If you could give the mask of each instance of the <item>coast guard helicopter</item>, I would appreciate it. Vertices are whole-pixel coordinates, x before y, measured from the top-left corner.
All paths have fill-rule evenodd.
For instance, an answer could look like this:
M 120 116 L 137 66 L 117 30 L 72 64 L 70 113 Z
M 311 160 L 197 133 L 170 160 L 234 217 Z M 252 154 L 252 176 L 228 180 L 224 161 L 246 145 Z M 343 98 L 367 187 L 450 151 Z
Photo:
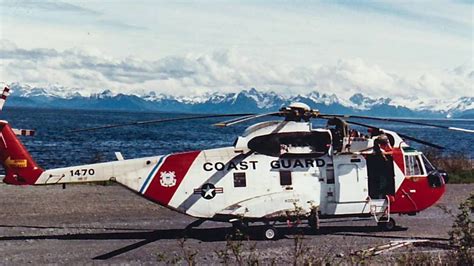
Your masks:
M 4 182 L 15 185 L 49 185 L 58 184 L 114 181 L 134 191 L 139 195 L 168 208 L 199 219 L 189 226 L 196 226 L 206 220 L 228 222 L 241 229 L 250 222 L 264 222 L 263 238 L 271 240 L 278 237 L 277 222 L 293 221 L 305 219 L 312 228 L 319 229 L 319 219 L 338 217 L 373 217 L 382 229 L 391 230 L 396 226 L 392 214 L 404 214 L 413 215 L 435 204 L 445 192 L 446 173 L 435 168 L 422 153 L 407 145 L 405 138 L 438 148 L 441 146 L 391 131 L 352 121 L 351 118 L 359 118 L 417 124 L 473 133 L 473 130 L 421 123 L 398 119 L 343 115 L 323 114 L 301 103 L 295 103 L 276 112 L 264 114 L 242 114 L 198 116 L 137 122 L 78 130 L 82 131 L 123 126 L 217 117 L 238 117 L 215 125 L 224 127 L 258 118 L 276 116 L 284 120 L 261 122 L 248 127 L 242 135 L 238 136 L 233 146 L 204 150 L 178 153 L 126 160 L 118 153 L 116 161 L 46 170 L 39 167 L 16 135 L 32 135 L 34 131 L 12 129 L 7 121 L 0 121 L 0 159 L 6 171 Z M 310 119 L 327 119 L 327 128 L 313 128 Z M 349 128 L 349 123 L 369 128 L 370 136 Z M 6 87 L 0 99 L 0 108 L 4 103 L 9 91 Z

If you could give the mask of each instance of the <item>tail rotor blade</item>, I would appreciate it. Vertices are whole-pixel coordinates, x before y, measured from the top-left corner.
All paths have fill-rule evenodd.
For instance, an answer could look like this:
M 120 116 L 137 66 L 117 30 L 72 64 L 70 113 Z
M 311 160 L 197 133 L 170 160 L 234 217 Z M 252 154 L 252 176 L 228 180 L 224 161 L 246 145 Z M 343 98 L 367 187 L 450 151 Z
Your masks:
M 0 111 L 2 110 L 7 98 L 10 94 L 10 89 L 8 87 L 4 87 L 4 89 L 1 95 L 0 96 Z

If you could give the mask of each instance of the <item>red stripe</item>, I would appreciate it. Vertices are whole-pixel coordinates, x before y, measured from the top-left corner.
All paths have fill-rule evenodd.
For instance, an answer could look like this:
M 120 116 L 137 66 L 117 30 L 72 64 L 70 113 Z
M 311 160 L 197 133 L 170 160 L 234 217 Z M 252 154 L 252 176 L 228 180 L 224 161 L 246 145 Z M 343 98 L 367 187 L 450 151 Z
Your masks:
M 6 100 L 7 96 L 3 94 L 0 96 L 0 98 Z
M 399 167 L 403 174 L 404 172 L 405 174 L 404 160 L 403 156 L 404 156 L 401 148 L 393 148 L 392 153 L 393 159 L 398 167 Z
M 4 90 L 4 92 L 9 92 L 10 89 L 7 87 L 5 87 Z
M 166 206 L 169 202 L 175 193 L 182 181 L 186 175 L 190 167 L 198 155 L 199 155 L 200 151 L 192 151 L 194 152 L 189 152 L 170 155 L 163 163 L 159 170 L 157 172 L 146 191 L 145 190 L 144 196 L 151 200 L 159 203 Z M 167 172 L 174 172 L 176 180 L 176 185 L 171 187 L 163 187 L 160 182 L 160 177 L 161 173 L 166 171 Z

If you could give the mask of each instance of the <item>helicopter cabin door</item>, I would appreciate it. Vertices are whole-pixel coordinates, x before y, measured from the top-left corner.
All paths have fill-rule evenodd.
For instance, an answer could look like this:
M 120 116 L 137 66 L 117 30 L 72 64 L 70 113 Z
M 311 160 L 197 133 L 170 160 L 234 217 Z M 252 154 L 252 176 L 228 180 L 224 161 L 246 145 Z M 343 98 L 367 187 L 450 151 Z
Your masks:
M 366 166 L 364 158 L 360 156 L 348 155 L 337 155 L 334 157 L 335 175 L 335 180 L 336 202 L 343 203 L 348 203 L 365 202 L 368 195 L 368 180 Z

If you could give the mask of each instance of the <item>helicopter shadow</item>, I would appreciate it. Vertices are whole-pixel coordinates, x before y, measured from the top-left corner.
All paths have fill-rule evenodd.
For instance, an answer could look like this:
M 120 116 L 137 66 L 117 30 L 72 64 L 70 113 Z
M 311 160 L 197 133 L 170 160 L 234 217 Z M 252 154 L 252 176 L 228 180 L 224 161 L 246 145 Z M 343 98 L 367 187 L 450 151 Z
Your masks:
M 6 236 L 0 237 L 0 241 L 43 240 L 140 240 L 137 242 L 92 258 L 95 260 L 106 260 L 134 250 L 149 244 L 160 240 L 181 239 L 192 239 L 199 240 L 203 242 L 216 242 L 229 240 L 233 232 L 231 227 L 215 227 L 213 228 L 171 229 L 148 230 L 128 229 L 128 231 L 118 232 L 85 233 L 50 235 L 36 235 Z M 283 239 L 298 235 L 336 235 L 366 237 L 386 238 L 393 239 L 406 239 L 408 236 L 397 236 L 382 234 L 373 234 L 383 232 L 377 226 L 325 226 L 316 231 L 308 227 L 297 227 L 293 228 L 283 227 L 277 227 Z M 244 239 L 260 241 L 266 241 L 261 238 L 263 226 L 250 226 Z M 30 228 L 51 229 L 57 229 L 57 227 L 39 227 L 29 226 Z M 406 231 L 407 228 L 397 227 L 396 231 Z M 15 227 L 1 225 L 0 227 Z M 433 240 L 446 240 L 444 239 L 430 239 Z M 91 228 L 80 227 L 83 229 L 89 229 Z

